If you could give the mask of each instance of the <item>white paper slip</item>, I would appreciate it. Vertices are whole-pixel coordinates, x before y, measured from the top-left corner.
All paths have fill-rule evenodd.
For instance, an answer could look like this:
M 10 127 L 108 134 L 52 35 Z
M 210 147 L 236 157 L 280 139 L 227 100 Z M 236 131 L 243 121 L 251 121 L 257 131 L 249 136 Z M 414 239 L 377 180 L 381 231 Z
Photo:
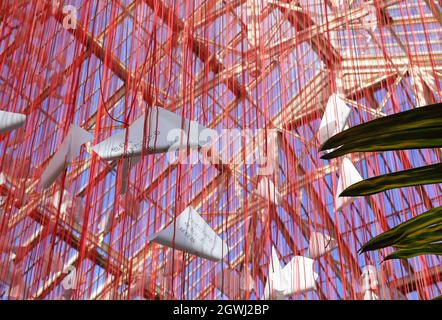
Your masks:
M 258 183 L 255 193 L 261 197 L 271 202 L 276 205 L 280 205 L 282 197 L 278 190 L 275 186 L 273 182 L 266 177 L 261 177 L 260 181 Z
M 300 256 L 295 256 L 283 269 L 276 254 L 276 250 L 273 246 L 272 251 L 272 257 L 269 266 L 269 272 L 264 291 L 263 299 L 277 299 L 275 300 L 285 299 L 293 295 L 316 289 L 316 281 L 318 277 L 317 273 L 314 272 L 313 265 L 314 261 L 315 260 Z
M 73 200 L 69 192 L 64 188 L 61 200 L 60 208 L 60 212 L 62 216 L 69 221 L 71 221 L 75 224 L 79 225 L 83 222 L 84 214 L 84 209 L 81 203 L 81 199 L 76 197 Z M 61 191 L 57 190 L 52 197 L 52 204 L 55 210 L 58 210 L 59 206 L 60 198 L 60 192 Z
M 367 265 L 362 269 L 361 278 L 362 283 L 362 288 L 364 295 L 364 300 L 379 300 L 379 298 L 375 291 L 378 287 L 378 280 L 376 267 L 372 265 Z
M 320 126 L 318 132 L 318 138 L 321 145 L 327 141 L 331 137 L 339 133 L 343 130 L 345 126 L 351 111 L 351 108 L 347 106 L 345 102 L 336 94 L 333 94 L 329 97 L 324 114 L 321 120 Z
M 151 241 L 189 253 L 209 260 L 216 261 L 221 260 L 228 252 L 228 246 L 215 232 L 193 208 L 189 206 L 177 217 L 175 221 L 170 224 L 165 228 L 149 237 L 149 241 Z
M 59 176 L 63 171 L 75 158 L 77 153 L 80 151 L 81 145 L 92 140 L 94 136 L 85 130 L 74 125 L 71 125 L 67 135 L 43 172 L 41 176 L 39 184 L 41 188 L 45 189 L 52 185 L 52 184 Z
M 337 211 L 341 210 L 344 206 L 349 205 L 356 199 L 353 197 L 338 197 L 345 189 L 354 184 L 363 180 L 363 179 L 353 164 L 348 158 L 344 158 L 341 165 L 340 176 L 338 182 L 335 203 L 336 201 L 336 209 Z
M 309 256 L 312 259 L 316 259 L 329 252 L 330 252 L 336 248 L 337 248 L 337 244 L 336 240 L 327 235 L 320 233 L 315 232 L 310 235 L 309 244 L 308 248 Z
M 114 135 L 92 147 L 92 150 L 98 154 L 103 160 L 113 160 L 123 157 L 132 157 L 142 155 L 143 148 L 147 154 L 162 153 L 169 151 L 175 151 L 184 148 L 197 148 L 200 146 L 199 139 L 199 135 L 205 128 L 194 121 L 189 121 L 174 113 L 160 107 L 154 107 L 146 114 L 144 114 L 132 123 L 128 128 L 128 132 L 124 131 Z
M 26 115 L 18 113 L 9 112 L 0 110 L 0 133 L 2 133 L 7 132 L 20 127 L 23 125 L 26 120 Z

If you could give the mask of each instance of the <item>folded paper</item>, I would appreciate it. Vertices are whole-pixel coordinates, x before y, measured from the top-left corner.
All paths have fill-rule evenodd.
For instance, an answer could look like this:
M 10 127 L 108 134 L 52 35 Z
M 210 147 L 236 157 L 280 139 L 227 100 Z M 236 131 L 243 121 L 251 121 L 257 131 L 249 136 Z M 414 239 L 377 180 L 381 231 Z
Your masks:
M 387 279 L 383 279 L 382 275 L 382 271 L 377 270 L 375 266 L 371 265 L 367 265 L 362 269 L 361 276 L 361 286 L 363 293 L 363 300 L 406 300 L 406 297 L 399 291 L 395 288 L 388 285 Z
M 362 269 L 361 278 L 362 283 L 362 287 L 364 294 L 364 300 L 379 300 L 379 297 L 376 295 L 375 290 L 377 290 L 379 284 L 378 281 L 377 272 L 376 268 L 372 265 L 367 265 Z
M 337 244 L 336 240 L 327 235 L 320 233 L 315 232 L 310 235 L 308 250 L 309 254 L 309 258 L 314 259 L 316 259 L 329 252 L 337 248 Z
M 31 182 L 32 184 L 32 179 L 28 179 L 22 178 L 11 179 L 11 176 L 0 172 L 0 192 L 3 196 L 3 200 L 6 201 L 8 195 L 13 195 L 13 200 L 10 204 L 18 208 L 28 201 L 28 195 L 26 192 L 26 188 Z
M 149 237 L 149 241 L 151 241 L 170 247 L 214 261 L 217 261 L 223 258 L 228 252 L 228 246 L 203 219 L 190 205 L 177 217 L 175 221 L 162 230 Z
M 317 273 L 314 272 L 313 265 L 314 261 L 315 260 L 300 256 L 295 256 L 283 269 L 276 254 L 276 250 L 273 246 L 272 251 L 272 257 L 269 266 L 269 273 L 264 290 L 263 299 L 285 299 L 293 295 L 317 289 L 316 288 L 316 281 L 318 277 Z
M 26 120 L 26 115 L 18 113 L 8 112 L 4 111 L 0 111 L 0 133 L 2 133 L 7 132 L 20 127 L 23 125 Z
M 261 178 L 258 183 L 255 193 L 261 197 L 271 202 L 276 205 L 280 205 L 282 197 L 278 190 L 275 186 L 273 182 L 266 177 L 261 177 Z
M 339 196 L 345 189 L 354 184 L 363 180 L 361 176 L 351 161 L 347 158 L 343 158 L 342 164 L 341 165 L 340 176 L 338 181 L 336 197 L 335 202 L 336 200 L 336 210 L 341 210 L 345 206 L 351 204 L 355 199 L 352 197 L 341 197 Z
M 331 2 L 335 8 L 342 9 L 343 9 L 345 5 L 346 6 L 348 7 L 350 2 L 352 1 L 348 1 L 348 2 L 349 3 L 345 4 L 347 1 L 345 0 L 331 0 Z
M 341 132 L 344 128 L 350 114 L 351 110 L 343 100 L 336 94 L 332 94 L 329 98 L 327 102 L 325 111 L 320 123 L 318 134 L 318 138 L 321 145 L 327 141 L 331 137 Z
M 272 256 L 270 261 L 267 281 L 264 290 L 264 299 L 279 299 L 277 300 L 285 299 L 284 293 L 287 289 L 288 279 L 285 277 L 289 274 L 287 272 L 283 272 L 283 268 L 282 268 L 278 257 L 276 251 L 277 250 L 272 246 Z
M 93 139 L 93 135 L 81 128 L 71 125 L 67 135 L 43 172 L 41 176 L 39 184 L 41 188 L 45 189 L 49 187 L 58 177 L 62 172 L 73 160 L 83 144 L 92 140 Z
M 84 215 L 84 209 L 81 203 L 81 199 L 79 198 L 72 199 L 67 190 L 63 190 L 63 194 L 61 199 L 60 210 L 61 215 L 65 217 L 69 222 L 72 218 L 73 223 L 79 225 L 82 223 Z M 56 191 L 52 198 L 52 204 L 55 210 L 57 210 L 59 206 L 60 198 L 60 191 Z
M 11 190 L 12 189 L 10 184 L 6 178 L 5 174 L 2 172 L 0 172 L 0 188 L 7 190 Z
M 363 9 L 366 13 L 366 14 L 362 19 L 362 25 L 365 30 L 368 31 L 374 32 L 377 28 L 377 15 L 375 6 L 371 4 L 365 3 L 363 5 Z
M 318 274 L 314 272 L 314 260 L 312 259 L 301 256 L 295 256 L 283 269 L 286 275 L 285 277 L 288 281 L 287 288 L 285 291 L 285 296 L 290 296 L 294 294 L 301 293 L 317 289 L 316 288 L 316 281 L 318 277 Z
M 199 141 L 199 134 L 204 128 L 195 121 L 183 120 L 181 116 L 160 107 L 153 107 L 149 112 L 144 114 L 136 120 L 129 126 L 128 131 L 123 131 L 114 135 L 92 147 L 92 150 L 98 154 L 103 159 L 108 161 L 117 159 L 123 157 L 133 157 L 140 156 L 143 151 L 150 154 L 157 153 L 163 153 L 169 151 L 174 151 L 184 148 L 197 148 L 200 146 Z
M 98 233 L 100 237 L 100 242 L 102 242 L 104 236 L 108 233 L 109 233 L 112 225 L 111 215 L 105 213 L 101 218 L 101 219 L 98 225 Z
M 67 273 L 66 277 L 62 280 L 61 285 L 62 290 L 61 297 L 64 300 L 70 300 L 75 292 L 77 288 L 77 271 L 75 267 L 71 266 L 63 273 Z

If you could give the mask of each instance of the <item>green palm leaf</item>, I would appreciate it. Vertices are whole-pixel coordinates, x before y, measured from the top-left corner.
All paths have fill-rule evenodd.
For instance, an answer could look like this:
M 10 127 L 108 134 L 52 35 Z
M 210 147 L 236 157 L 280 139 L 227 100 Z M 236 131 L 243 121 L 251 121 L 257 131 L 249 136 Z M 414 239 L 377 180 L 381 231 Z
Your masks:
M 422 229 L 417 232 L 410 235 L 402 239 L 393 245 L 397 249 L 405 249 L 437 242 L 442 241 L 442 224 Z
M 407 221 L 402 223 L 395 227 L 373 238 L 363 245 L 360 250 L 361 253 L 364 252 L 384 248 L 389 246 L 393 246 L 398 243 L 403 239 L 406 239 L 406 237 L 411 235 L 416 234 L 421 230 L 428 227 L 442 224 L 442 206 L 439 206 L 428 211 Z
M 322 155 L 320 159 L 330 159 L 347 154 L 351 152 L 366 152 L 383 151 L 400 150 L 426 148 L 431 148 L 442 147 L 442 126 L 438 127 L 421 128 L 409 130 L 405 133 L 402 131 L 390 133 L 372 135 L 368 137 L 362 138 L 345 144 L 339 148 L 329 153 Z
M 442 183 L 442 163 L 426 166 L 425 166 L 383 175 L 363 180 L 350 186 L 343 191 L 339 196 L 365 196 L 396 188 L 414 186 L 429 184 Z
M 320 147 L 320 151 L 335 149 L 320 158 L 330 159 L 353 152 L 370 152 L 442 147 L 442 104 L 439 103 L 380 118 L 348 129 L 330 138 Z M 362 246 L 360 252 L 384 248 L 391 246 L 397 250 L 387 256 L 385 260 L 400 258 L 405 259 L 424 254 L 442 254 L 442 207 L 438 207 L 399 225 L 394 228 L 375 237 Z M 442 183 L 442 163 L 440 163 L 383 175 L 364 180 L 352 185 L 343 191 L 339 196 L 365 196 L 396 188 L 438 183 Z
M 435 244 L 430 244 L 426 245 L 413 247 L 414 248 L 402 249 L 398 250 L 385 257 L 384 261 L 385 260 L 396 259 L 406 259 L 421 255 L 429 254 L 442 255 L 442 243 L 433 243 Z
M 420 130 L 433 127 L 442 127 L 442 103 L 436 104 L 422 107 L 380 118 L 371 121 L 348 129 L 332 137 L 328 140 L 320 147 L 320 151 L 337 148 L 351 142 L 380 135 L 392 134 L 399 132 L 406 132 L 413 129 Z

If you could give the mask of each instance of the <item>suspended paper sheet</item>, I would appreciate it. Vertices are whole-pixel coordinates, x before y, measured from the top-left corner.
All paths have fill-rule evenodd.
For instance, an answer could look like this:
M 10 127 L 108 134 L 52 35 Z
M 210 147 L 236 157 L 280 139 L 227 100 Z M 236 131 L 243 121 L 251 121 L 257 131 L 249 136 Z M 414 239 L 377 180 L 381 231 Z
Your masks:
M 321 145 L 327 141 L 331 137 L 339 133 L 343 130 L 345 126 L 351 111 L 351 108 L 336 94 L 332 94 L 329 98 L 327 102 L 325 111 L 321 121 L 318 133 L 318 138 Z
M 40 187 L 44 189 L 48 188 L 58 177 L 72 160 L 73 160 L 80 149 L 81 145 L 92 140 L 93 139 L 93 135 L 81 128 L 71 125 L 67 135 L 64 139 L 57 151 L 51 159 L 49 163 L 43 172 L 41 176 L 40 183 Z
M 309 256 L 312 259 L 316 259 L 329 252 L 330 252 L 336 248 L 337 248 L 337 244 L 336 240 L 327 235 L 320 233 L 315 232 L 310 235 L 309 244 L 308 248 Z
M 287 286 L 288 281 L 285 277 L 285 272 L 284 274 L 276 252 L 276 248 L 272 247 L 272 256 L 271 260 L 269 264 L 269 268 L 267 281 L 265 285 L 263 299 L 266 300 L 271 299 L 280 300 L 285 299 L 284 292 Z
M 223 258 L 228 252 L 228 246 L 203 219 L 190 205 L 177 217 L 175 223 L 173 222 L 164 229 L 149 237 L 149 240 L 179 250 L 213 261 L 217 261 Z M 175 238 L 173 242 L 174 235 Z
M 286 291 L 284 292 L 286 296 L 290 296 L 294 294 L 301 293 L 317 289 L 316 288 L 316 281 L 318 277 L 318 274 L 314 272 L 314 260 L 312 259 L 301 256 L 296 256 L 284 267 L 283 271 L 285 274 L 285 278 L 289 281 L 287 287 Z
M 144 114 L 132 123 L 128 129 L 127 144 L 125 147 L 126 135 L 126 130 L 112 136 L 91 148 L 104 160 L 114 160 L 123 157 L 141 156 L 143 147 L 143 132 L 148 133 L 144 142 L 147 147 L 145 152 L 150 154 L 157 153 L 163 153 L 169 151 L 174 151 L 185 148 L 199 148 L 199 134 L 205 129 L 195 121 L 184 120 L 182 126 L 182 117 L 165 109 L 158 107 L 153 107 L 148 114 Z
M 356 199 L 353 197 L 339 197 L 340 193 L 342 193 L 345 189 L 354 184 L 363 180 L 361 176 L 351 161 L 347 158 L 343 158 L 341 166 L 340 175 L 338 182 L 336 196 L 336 209 L 337 211 L 341 210 L 344 206 L 349 205 Z
M 26 120 L 26 115 L 18 113 L 7 112 L 5 111 L 0 111 L 0 133 L 4 133 L 20 127 L 23 125 Z
M 70 266 L 67 271 L 68 273 L 61 283 L 62 292 L 61 295 L 62 300 L 71 300 L 71 299 L 77 288 L 77 271 L 75 267 L 71 266 Z
M 12 203 L 15 207 L 19 208 L 28 201 L 28 194 L 26 193 L 26 189 L 29 185 L 33 183 L 33 179 L 27 177 L 30 173 L 30 162 L 29 158 L 19 158 L 21 159 L 13 158 L 11 155 L 7 154 L 4 156 L 3 167 L 4 172 L 0 172 L 0 193 L 4 195 L 14 195 Z
M 0 218 L 1 218 L 3 213 L 5 202 L 6 204 L 7 196 L 8 194 L 11 189 L 11 187 L 5 176 L 1 171 L 0 173 Z M 0 247 L 1 247 L 1 243 L 0 242 Z M 0 253 L 1 251 L 1 249 L 0 248 Z
M 260 182 L 259 180 L 257 188 L 255 191 L 256 194 L 265 199 L 270 201 L 271 202 L 276 205 L 280 205 L 282 197 L 278 190 L 275 186 L 273 182 L 266 177 L 261 177 Z
M 249 269 L 247 267 L 243 267 L 242 271 L 240 273 L 240 290 L 244 292 L 249 292 L 253 290 L 254 288 L 254 283 L 253 278 L 251 274 Z
M 272 247 L 272 259 L 269 268 L 269 274 L 266 285 L 265 284 L 263 299 L 285 299 L 293 295 L 317 289 L 316 288 L 316 281 L 318 277 L 318 274 L 314 272 L 313 265 L 314 261 L 315 260 L 300 256 L 296 256 L 282 269 L 275 249 Z
M 112 222 L 110 214 L 104 213 L 98 225 L 98 233 L 100 238 L 100 242 L 104 241 L 103 240 L 103 238 L 108 232 L 109 234 L 112 224 Z
M 146 273 L 143 277 L 143 273 L 136 273 L 135 277 L 132 281 L 130 288 L 128 292 L 129 295 L 131 300 L 145 300 L 143 297 L 144 290 L 148 287 L 150 280 L 148 275 Z
M 230 299 L 244 299 L 247 292 L 253 291 L 253 279 L 247 269 L 243 267 L 243 271 L 239 272 L 235 270 L 231 269 L 224 269 L 217 274 L 215 278 L 214 286 Z
M 0 172 L 0 188 L 3 190 L 7 191 L 11 190 L 11 186 L 9 182 L 7 180 L 3 172 Z
M 28 202 L 29 195 L 26 192 L 26 187 L 33 183 L 33 179 L 18 179 L 14 181 L 15 185 L 11 184 L 7 181 L 5 187 L 8 188 L 9 193 L 10 197 L 11 195 L 12 201 L 11 205 L 15 206 L 16 208 L 20 208 Z
M 104 240 L 104 237 L 110 232 L 112 227 L 115 227 L 118 221 L 116 216 L 113 220 L 113 211 L 109 212 L 104 212 L 101 217 L 100 221 L 97 226 L 98 243 L 101 245 Z
M 72 199 L 70 195 L 67 190 L 63 190 L 63 195 L 61 200 L 60 211 L 61 215 L 65 217 L 69 221 L 71 221 L 69 214 L 72 214 L 72 221 L 79 226 L 82 222 L 84 217 L 84 209 L 81 203 L 81 199 L 79 198 Z M 57 190 L 52 198 L 52 204 L 55 210 L 58 210 L 60 198 L 60 191 Z
M 331 0 L 331 2 L 335 8 L 343 10 L 347 7 L 347 9 L 349 5 L 348 3 L 347 5 L 345 0 Z
M 393 287 L 388 286 L 388 279 L 382 279 L 382 271 L 377 270 L 375 266 L 371 265 L 367 265 L 362 269 L 361 276 L 361 286 L 364 300 L 407 300 L 406 296 L 400 292 L 400 291 Z
M 366 300 L 379 300 L 379 298 L 375 293 L 375 292 L 371 290 L 368 290 L 364 292 L 364 296 L 363 299 Z
M 362 25 L 365 30 L 373 32 L 377 29 L 377 16 L 376 9 L 373 5 L 365 3 L 363 5 L 364 10 L 367 14 L 362 18 Z
M 371 265 L 366 265 L 362 270 L 361 277 L 362 285 L 362 289 L 364 293 L 364 300 L 379 300 L 379 298 L 376 294 L 375 291 L 378 287 L 378 277 L 376 267 L 375 267 Z

